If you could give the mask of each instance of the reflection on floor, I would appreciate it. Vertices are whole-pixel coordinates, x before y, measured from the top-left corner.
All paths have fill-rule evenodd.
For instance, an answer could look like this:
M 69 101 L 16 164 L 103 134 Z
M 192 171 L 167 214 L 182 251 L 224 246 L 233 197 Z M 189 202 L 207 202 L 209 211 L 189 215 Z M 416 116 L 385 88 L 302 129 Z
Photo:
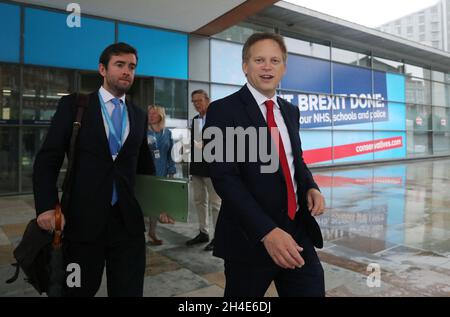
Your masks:
M 447 191 L 450 186 L 450 159 L 417 161 L 394 165 L 383 165 L 331 171 L 314 171 L 314 176 L 326 198 L 327 204 L 327 213 L 318 218 L 325 240 L 325 247 L 318 251 L 325 270 L 327 296 L 450 296 L 450 196 Z M 158 226 L 158 233 L 164 240 L 164 245 L 148 247 L 147 264 L 145 283 L 145 296 L 222 296 L 224 286 L 223 263 L 221 259 L 212 257 L 210 252 L 203 251 L 204 245 L 193 247 L 185 247 L 184 242 L 197 234 L 196 215 L 192 214 L 188 223 Z M 10 285 L 2 283 L 13 273 L 12 262 L 12 250 L 19 240 L 27 222 L 34 214 L 32 196 L 0 197 L 0 296 L 36 296 L 35 292 L 23 280 Z M 276 296 L 276 290 L 272 285 L 265 296 Z M 106 296 L 104 282 L 98 296 Z M 377 275 L 382 279 L 377 284 Z

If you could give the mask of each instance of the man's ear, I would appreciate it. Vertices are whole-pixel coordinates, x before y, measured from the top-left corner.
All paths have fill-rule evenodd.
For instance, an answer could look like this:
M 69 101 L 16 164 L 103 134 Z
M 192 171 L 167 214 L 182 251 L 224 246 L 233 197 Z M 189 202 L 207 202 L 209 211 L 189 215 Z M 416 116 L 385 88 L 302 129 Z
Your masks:
M 105 77 L 106 73 L 106 69 L 104 65 L 101 63 L 99 63 L 98 69 L 100 74 L 104 77 Z
M 245 75 L 246 76 L 247 76 L 248 66 L 246 62 L 245 61 L 242 65 L 242 69 Z

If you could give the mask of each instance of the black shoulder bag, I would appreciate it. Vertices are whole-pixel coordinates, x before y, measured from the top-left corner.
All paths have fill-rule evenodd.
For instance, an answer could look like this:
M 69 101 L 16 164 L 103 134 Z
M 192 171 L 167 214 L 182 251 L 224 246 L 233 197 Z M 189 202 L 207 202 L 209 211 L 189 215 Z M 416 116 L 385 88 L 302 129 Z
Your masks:
M 37 219 L 33 218 L 28 224 L 25 230 L 21 241 L 14 250 L 13 253 L 17 263 L 12 264 L 16 269 L 14 276 L 5 282 L 9 284 L 17 280 L 20 268 L 22 269 L 26 276 L 25 280 L 31 284 L 41 295 L 44 292 L 48 293 L 50 281 L 51 270 L 52 270 L 50 261 L 53 250 L 52 244 L 59 243 L 61 231 L 53 234 L 41 229 L 37 223 Z M 89 103 L 89 95 L 77 94 L 75 101 L 75 105 L 77 109 L 72 131 L 68 156 L 68 165 L 62 188 L 63 194 L 61 200 L 61 208 L 63 213 L 69 206 L 71 187 L 73 175 L 73 168 L 75 157 L 75 147 L 81 124 L 83 114 Z

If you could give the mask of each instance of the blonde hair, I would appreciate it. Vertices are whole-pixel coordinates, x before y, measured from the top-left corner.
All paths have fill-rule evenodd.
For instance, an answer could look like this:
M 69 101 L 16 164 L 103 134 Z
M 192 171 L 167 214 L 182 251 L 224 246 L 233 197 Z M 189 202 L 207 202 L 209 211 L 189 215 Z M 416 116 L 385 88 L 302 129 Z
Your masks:
M 147 109 L 147 113 L 149 118 L 149 114 L 150 110 L 154 110 L 159 115 L 161 119 L 159 123 L 157 124 L 159 129 L 161 129 L 165 128 L 165 121 L 166 117 L 165 108 L 161 106 L 157 105 L 149 105 Z M 149 124 L 150 126 L 150 121 Z

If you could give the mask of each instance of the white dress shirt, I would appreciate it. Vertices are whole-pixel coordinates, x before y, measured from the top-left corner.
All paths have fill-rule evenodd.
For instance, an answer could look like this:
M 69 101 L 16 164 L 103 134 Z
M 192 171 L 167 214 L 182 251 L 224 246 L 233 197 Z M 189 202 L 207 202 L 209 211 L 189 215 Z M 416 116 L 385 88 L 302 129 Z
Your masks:
M 110 117 L 111 117 L 114 107 L 114 105 L 111 100 L 115 98 L 117 98 L 113 95 L 102 86 L 99 90 L 101 96 L 105 104 L 106 108 L 107 111 Z M 122 147 L 128 135 L 130 130 L 129 125 L 129 118 L 130 117 L 126 116 L 125 121 L 125 130 L 123 134 L 122 135 Z M 109 139 L 109 128 L 105 117 L 103 111 L 101 111 L 105 130 L 107 138 Z M 125 106 L 125 94 L 119 98 L 122 101 L 120 105 L 122 114 L 124 114 L 123 109 Z M 113 156 L 113 159 L 115 159 L 115 156 Z
M 247 86 L 257 103 L 264 118 L 267 123 L 267 109 L 264 102 L 270 99 L 274 102 L 273 113 L 274 111 L 274 118 L 279 130 L 285 151 L 289 167 L 291 178 L 293 184 L 297 206 L 296 210 L 298 210 L 297 185 L 294 176 L 295 171 L 294 162 L 294 158 L 290 139 L 288 131 L 280 110 L 280 107 L 278 103 L 276 93 L 272 98 L 268 98 L 255 89 L 250 83 L 247 83 Z

